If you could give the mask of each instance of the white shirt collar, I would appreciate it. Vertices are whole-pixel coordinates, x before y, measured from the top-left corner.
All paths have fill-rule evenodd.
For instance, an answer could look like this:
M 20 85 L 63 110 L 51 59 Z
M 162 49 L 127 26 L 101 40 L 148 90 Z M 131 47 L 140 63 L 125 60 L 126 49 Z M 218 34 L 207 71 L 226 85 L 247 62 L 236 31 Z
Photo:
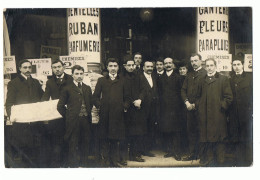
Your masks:
M 207 76 L 211 77 L 215 75 L 216 73 L 216 71 L 211 74 L 208 74 L 207 72 Z
M 162 75 L 164 72 L 164 70 L 160 71 L 161 72 L 157 71 L 157 75 L 158 74 Z
M 74 79 L 73 81 L 74 83 L 78 88 L 78 81 L 77 83 Z M 80 82 L 81 84 L 82 86 L 82 82 Z
M 236 75 L 242 75 L 243 71 L 243 70 L 240 72 L 236 73 Z
M 27 80 L 28 77 L 26 76 L 22 73 L 21 72 L 22 77 L 23 77 Z
M 60 77 L 56 76 L 57 80 L 59 78 L 63 78 L 64 76 L 64 72 Z
M 199 68 L 193 70 L 196 71 L 200 71 L 198 70 L 202 69 L 201 65 Z
M 151 78 L 151 74 L 148 74 L 144 72 L 144 76 L 147 78 Z
M 109 77 L 112 78 L 116 78 L 117 76 L 117 74 L 115 74 L 113 75 L 109 73 Z
M 173 70 L 169 71 L 166 71 L 167 76 L 170 76 L 173 72 Z

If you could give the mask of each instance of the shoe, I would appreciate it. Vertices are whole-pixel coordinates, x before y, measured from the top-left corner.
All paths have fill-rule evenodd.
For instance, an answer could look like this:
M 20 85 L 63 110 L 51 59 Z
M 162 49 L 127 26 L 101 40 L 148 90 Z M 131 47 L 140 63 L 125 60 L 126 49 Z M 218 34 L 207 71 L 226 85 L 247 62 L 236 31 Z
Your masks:
M 127 166 L 127 162 L 123 160 L 117 163 L 121 166 Z
M 182 158 L 183 161 L 188 161 L 197 160 L 197 157 L 194 155 L 189 155 Z
M 199 162 L 201 166 L 207 166 L 209 163 L 209 161 L 205 159 L 200 159 L 200 161 Z
M 176 161 L 181 161 L 182 159 L 179 155 L 175 154 L 174 157 Z
M 130 158 L 130 161 L 143 162 L 145 162 L 145 160 L 139 156 L 134 157 Z
M 155 157 L 155 155 L 153 153 L 149 152 L 146 152 L 142 153 L 142 155 L 150 157 Z
M 117 162 L 115 162 L 111 161 L 110 163 L 110 167 L 123 167 Z
M 168 153 L 164 155 L 164 158 L 174 157 L 174 154 L 172 153 Z

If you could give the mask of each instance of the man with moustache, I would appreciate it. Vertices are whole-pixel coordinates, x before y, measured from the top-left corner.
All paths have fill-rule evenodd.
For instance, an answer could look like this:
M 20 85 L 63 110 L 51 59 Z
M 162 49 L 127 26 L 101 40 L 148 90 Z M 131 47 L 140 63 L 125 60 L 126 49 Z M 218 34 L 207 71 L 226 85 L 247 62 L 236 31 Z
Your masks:
M 125 151 L 125 142 L 126 130 L 124 118 L 124 112 L 126 112 L 129 107 L 131 102 L 129 89 L 128 89 L 124 79 L 121 75 L 118 74 L 119 66 L 118 60 L 114 58 L 109 58 L 106 63 L 107 69 L 109 73 L 106 77 L 102 77 L 98 79 L 93 96 L 94 100 L 94 104 L 96 108 L 100 109 L 99 132 L 100 143 L 101 159 L 102 166 L 111 166 L 116 167 L 128 165 L 127 164 L 124 153 Z
M 45 138 L 49 145 L 48 150 L 48 160 L 49 164 L 48 167 L 61 167 L 62 165 L 62 157 L 63 141 L 65 130 L 65 121 L 62 117 L 61 119 L 54 120 L 45 122 L 45 130 L 46 128 Z M 45 91 L 42 97 L 42 101 L 47 101 L 51 98 L 53 100 L 59 99 L 62 89 L 67 85 L 73 82 L 73 78 L 69 75 L 63 72 L 65 68 L 63 63 L 61 60 L 57 60 L 52 62 L 51 69 L 52 67 L 53 76 L 49 79 L 47 80 L 46 85 Z
M 92 92 L 90 87 L 82 82 L 84 77 L 84 68 L 78 65 L 72 66 L 72 72 L 73 82 L 64 87 L 61 93 L 59 101 L 57 105 L 57 109 L 62 116 L 62 117 L 66 119 L 65 132 L 64 140 L 68 142 L 68 148 L 69 146 L 68 155 L 68 166 L 70 167 L 87 166 L 88 161 L 88 157 L 90 137 L 91 130 L 90 128 L 91 124 L 91 120 L 92 98 Z
M 198 88 L 197 95 L 195 103 L 195 108 L 198 109 L 199 121 L 199 134 L 200 136 L 199 141 L 201 144 L 201 149 L 200 164 L 204 166 L 222 166 L 225 160 L 225 141 L 227 137 L 227 118 L 226 114 L 229 107 L 233 99 L 230 83 L 227 77 L 220 74 L 216 72 L 217 67 L 215 59 L 206 59 L 205 62 L 206 67 L 207 75 L 201 78 L 198 84 Z
M 36 148 L 35 140 L 40 141 L 41 135 L 39 128 L 41 122 L 25 123 L 18 123 L 14 122 L 10 129 L 10 133 L 11 135 L 9 140 L 8 138 L 8 142 L 13 150 L 13 154 L 10 155 L 12 159 L 11 167 L 38 167 L 40 162 L 37 162 L 42 155 L 42 151 Z M 11 115 L 11 107 L 14 105 L 33 103 L 40 102 L 43 92 L 42 88 L 38 80 L 31 77 L 32 65 L 30 61 L 26 60 L 20 61 L 18 66 L 21 73 L 17 75 L 17 77 L 9 82 L 7 89 L 8 89 L 6 103 L 6 109 L 8 117 L 12 116 Z M 21 116 L 23 116 L 23 112 L 21 112 Z
M 139 122 L 139 127 L 140 129 L 143 133 L 143 145 L 145 146 L 141 146 L 142 151 L 141 154 L 145 156 L 154 157 L 155 155 L 151 153 L 152 147 L 154 146 L 155 142 L 155 130 L 157 122 L 158 112 L 158 90 L 157 86 L 156 77 L 152 74 L 153 70 L 153 62 L 149 59 L 144 62 L 143 71 L 143 73 L 139 73 L 136 83 L 139 87 L 137 99 L 135 98 L 137 100 L 134 100 L 134 105 L 137 109 L 137 118 Z
M 232 56 L 233 60 L 232 65 L 233 71 L 231 75 L 230 82 L 232 91 L 234 98 L 230 108 L 229 115 L 229 134 L 231 142 L 235 143 L 236 151 L 236 161 L 238 166 L 251 166 L 253 159 L 253 121 L 252 117 L 253 113 L 253 81 L 252 74 L 244 72 L 243 68 L 244 68 L 244 56 Z
M 186 125 L 189 147 L 189 154 L 185 157 L 182 159 L 187 161 L 192 160 L 196 160 L 198 157 L 199 149 L 199 145 L 198 141 L 199 139 L 198 118 L 195 106 L 195 102 L 197 86 L 200 79 L 206 75 L 206 70 L 202 68 L 201 63 L 202 65 L 202 58 L 200 54 L 193 53 L 190 58 L 190 62 L 192 67 L 193 67 L 193 71 L 189 72 L 183 83 L 181 91 L 181 96 L 187 110 L 185 116 L 186 114 L 187 127 Z
M 142 65 L 142 54 L 140 52 L 136 52 L 134 55 L 135 68 L 137 73 L 139 73 L 143 72 Z
M 159 93 L 160 107 L 160 113 L 159 128 L 162 134 L 167 154 L 164 155 L 165 158 L 174 157 L 177 161 L 181 160 L 181 134 L 183 129 L 182 125 L 181 108 L 182 103 L 180 93 L 182 84 L 180 75 L 178 73 L 174 73 L 175 65 L 172 58 L 164 58 L 164 66 L 166 71 L 163 75 L 159 77 L 158 84 Z

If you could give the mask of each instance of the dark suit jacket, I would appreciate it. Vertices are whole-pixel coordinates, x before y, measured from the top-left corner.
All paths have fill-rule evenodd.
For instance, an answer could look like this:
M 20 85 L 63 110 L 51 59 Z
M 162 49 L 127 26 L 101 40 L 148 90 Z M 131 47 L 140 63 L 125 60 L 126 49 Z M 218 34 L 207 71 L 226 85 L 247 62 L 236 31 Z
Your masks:
M 181 131 L 183 127 L 183 120 L 181 116 L 182 109 L 182 103 L 180 94 L 182 83 L 182 82 L 181 78 L 179 74 L 173 72 L 169 77 L 167 76 L 166 72 L 161 76 L 159 78 L 158 84 L 160 103 L 160 114 L 159 127 L 161 131 L 166 133 L 175 132 Z
M 99 131 L 99 138 L 120 139 L 125 139 L 125 132 L 124 109 L 128 109 L 129 105 L 131 101 L 130 96 L 130 89 L 127 88 L 124 78 L 118 75 L 116 79 L 112 81 L 108 76 L 99 78 L 97 83 L 95 89 L 93 96 L 94 100 L 94 105 L 98 108 L 100 108 L 100 112 Z
M 230 82 L 232 91 L 234 98 L 229 111 L 229 129 L 230 135 L 234 141 L 248 141 L 246 142 L 252 141 L 253 125 L 253 117 L 252 119 L 253 111 L 253 81 L 252 74 L 244 72 L 243 72 L 241 76 L 238 78 L 235 74 L 231 74 Z
M 139 85 L 138 91 L 138 95 L 135 100 L 137 99 L 141 99 L 141 109 L 136 111 L 138 112 L 136 114 L 138 123 L 139 126 L 136 127 L 139 132 L 140 130 L 141 134 L 140 135 L 145 134 L 148 132 L 148 128 L 153 125 L 156 121 L 158 116 L 158 90 L 156 78 L 154 75 L 152 75 L 153 85 L 152 89 L 148 81 L 144 75 L 144 73 L 140 73 L 137 78 L 135 83 Z
M 67 118 L 66 119 L 66 130 L 65 139 L 67 139 L 70 135 L 72 131 L 78 128 L 79 123 L 78 119 L 82 103 L 83 97 L 84 99 L 88 115 L 91 121 L 91 110 L 93 105 L 92 102 L 92 93 L 91 88 L 83 83 L 82 86 L 82 94 L 81 92 L 77 86 L 73 83 L 72 83 L 68 85 L 62 90 L 62 91 L 57 107 L 57 109 L 62 116 Z M 64 106 L 67 105 L 67 108 Z
M 29 83 L 20 73 L 15 79 L 11 80 L 8 84 L 7 91 L 8 89 L 6 103 L 6 107 L 7 115 L 10 116 L 11 114 L 11 106 L 21 104 L 32 103 L 39 102 L 40 101 L 43 94 L 43 91 L 41 86 L 38 80 L 31 77 Z
M 69 75 L 65 73 L 64 72 L 64 76 L 62 82 L 60 83 L 61 84 L 57 83 L 57 80 L 56 75 L 53 75 L 48 81 L 47 79 L 45 91 L 42 97 L 42 101 L 48 101 L 50 98 L 50 96 L 52 100 L 59 99 L 60 95 L 61 92 L 64 87 L 69 84 L 73 82 L 73 78 Z
M 207 74 L 206 70 L 202 68 L 198 71 L 192 71 L 188 73 L 183 83 L 181 91 L 181 96 L 183 101 L 187 100 L 191 103 L 194 103 L 195 101 L 197 87 L 199 80 Z

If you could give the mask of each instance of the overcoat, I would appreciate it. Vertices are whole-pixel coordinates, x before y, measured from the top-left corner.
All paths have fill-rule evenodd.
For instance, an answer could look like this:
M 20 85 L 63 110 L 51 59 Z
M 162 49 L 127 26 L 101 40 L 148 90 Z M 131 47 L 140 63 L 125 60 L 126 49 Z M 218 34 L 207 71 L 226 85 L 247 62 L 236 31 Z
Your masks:
M 207 75 L 200 80 L 198 87 L 198 94 L 197 99 L 195 105 L 198 110 L 200 142 L 220 142 L 224 140 L 227 136 L 227 121 L 226 112 L 232 101 L 233 97 L 229 81 L 227 77 L 217 73 L 212 77 L 208 77 Z
M 10 116 L 11 112 L 11 106 L 14 105 L 22 104 L 39 102 L 40 101 L 43 94 L 43 91 L 40 84 L 38 80 L 31 77 L 30 80 L 31 81 L 27 81 L 20 73 L 15 79 L 11 80 L 8 84 L 8 89 L 6 103 L 6 108 L 8 116 Z
M 121 75 L 117 75 L 116 80 L 111 80 L 108 75 L 106 77 L 102 77 L 98 79 L 93 96 L 94 104 L 96 108 L 100 108 L 100 120 L 98 125 L 99 131 L 99 137 L 103 139 L 104 138 L 119 140 L 125 138 L 125 128 L 124 113 L 124 109 L 128 109 L 129 105 L 131 101 L 130 98 L 129 91 L 124 80 Z
M 73 131 L 77 131 L 79 125 L 79 121 L 76 119 L 78 119 L 82 103 L 83 97 L 85 103 L 87 112 L 89 119 L 90 123 L 91 121 L 91 110 L 93 105 L 92 100 L 92 93 L 91 88 L 83 83 L 82 84 L 82 93 L 79 89 L 74 83 L 72 83 L 68 85 L 62 90 L 60 98 L 57 105 L 57 109 L 59 112 L 66 120 L 65 125 L 66 123 L 66 130 L 64 138 L 66 141 L 70 136 L 72 132 Z M 67 105 L 67 107 L 64 106 Z
M 182 107 L 183 103 L 181 99 L 181 94 L 182 80 L 179 74 L 178 74 L 174 72 L 169 76 L 165 73 L 161 76 L 159 77 L 158 86 L 159 91 L 160 107 L 160 114 L 159 127 L 160 131 L 165 133 L 178 132 L 182 130 L 183 128 Z
M 147 80 L 143 74 L 143 72 L 139 74 L 135 72 L 129 76 L 129 73 L 125 73 L 124 77 L 127 84 L 129 91 L 130 89 L 131 102 L 130 106 L 126 114 L 125 114 L 127 126 L 127 129 L 128 135 L 132 136 L 137 135 L 145 135 L 147 132 L 149 127 L 149 123 L 153 123 L 152 122 L 148 122 L 148 120 L 150 113 L 154 114 L 152 121 L 155 121 L 158 114 L 157 112 L 151 109 L 151 104 L 154 103 L 152 107 L 157 106 L 158 97 L 156 76 L 152 75 L 153 84 L 153 88 L 151 88 Z M 141 104 L 141 108 L 139 109 L 134 106 L 133 102 L 139 99 L 142 101 Z
M 59 83 L 57 77 L 56 79 L 56 75 L 54 75 L 49 79 L 47 80 L 46 85 L 45 91 L 42 97 L 42 101 L 46 101 L 50 99 L 50 96 L 52 100 L 59 99 L 61 91 L 65 86 L 73 82 L 73 78 L 69 75 L 65 73 L 64 72 L 64 76 L 62 82 Z
M 233 141 L 252 141 L 253 127 L 253 121 L 252 117 L 253 113 L 253 82 L 252 75 L 248 73 L 243 72 L 241 75 L 237 76 L 236 77 L 235 73 L 231 74 L 230 83 L 234 98 L 232 103 L 230 107 L 229 116 L 229 130 L 230 136 Z
M 10 117 L 11 113 L 11 106 L 16 105 L 23 104 L 40 102 L 43 94 L 43 91 L 41 86 L 38 80 L 31 77 L 30 76 L 30 80 L 26 80 L 21 74 L 18 74 L 16 78 L 12 80 L 8 83 L 7 91 L 6 106 L 7 115 Z M 13 123 L 13 124 L 10 128 L 10 135 L 8 139 L 12 145 L 19 148 L 22 147 L 33 147 L 35 143 L 36 138 L 36 134 L 40 133 L 38 132 L 40 124 L 39 122 L 28 124 L 30 123 Z M 21 116 L 23 116 L 22 112 L 21 111 Z
M 196 93 L 197 87 L 197 85 L 201 77 L 205 77 L 206 73 L 207 73 L 205 69 L 201 68 L 201 69 L 197 71 L 193 71 L 189 72 L 188 73 L 183 83 L 181 91 L 181 95 L 183 102 L 186 100 L 188 100 L 191 104 L 195 102 Z

